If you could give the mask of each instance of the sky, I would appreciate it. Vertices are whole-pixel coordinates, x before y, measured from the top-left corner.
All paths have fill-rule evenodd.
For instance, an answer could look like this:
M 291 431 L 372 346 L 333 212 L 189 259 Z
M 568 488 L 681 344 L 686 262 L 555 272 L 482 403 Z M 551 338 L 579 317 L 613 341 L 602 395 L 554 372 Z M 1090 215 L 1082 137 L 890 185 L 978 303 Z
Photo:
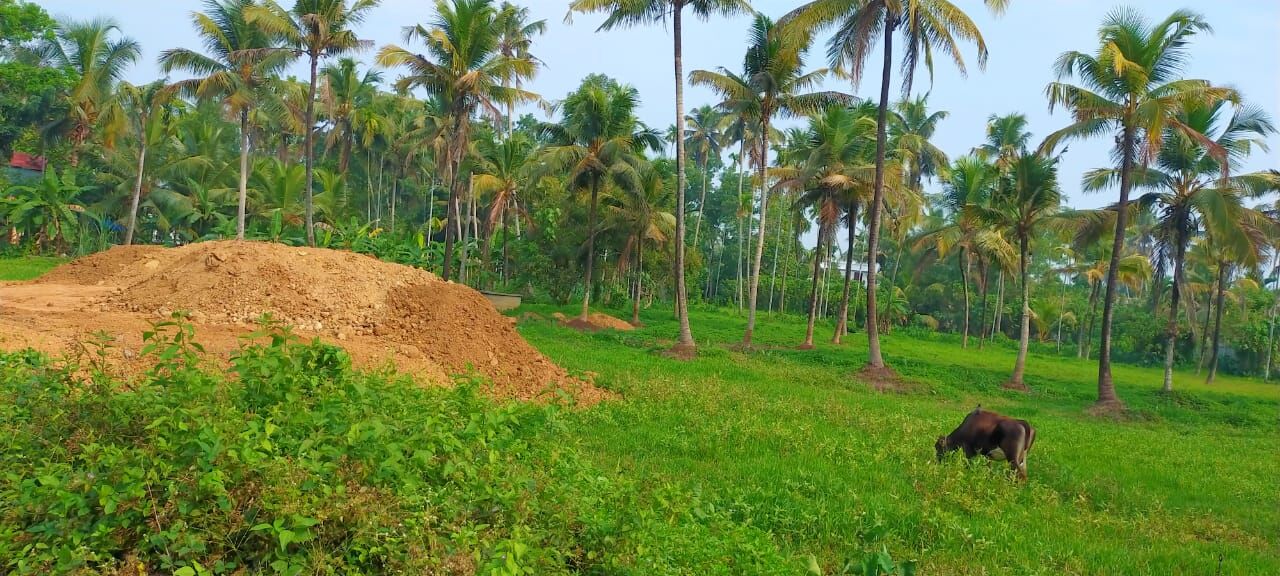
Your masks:
M 1098 25 L 1113 8 L 1127 4 L 1156 22 L 1177 8 L 1188 8 L 1205 16 L 1215 33 L 1196 37 L 1187 76 L 1234 87 L 1280 122 L 1280 0 L 1016 0 L 1002 17 L 991 16 L 979 0 L 953 0 L 974 19 L 986 41 L 990 55 L 985 71 L 978 68 L 972 45 L 963 51 L 970 72 L 965 78 L 948 62 L 938 61 L 932 84 L 921 74 L 914 90 L 929 92 L 930 109 L 948 111 L 933 141 L 953 158 L 967 153 L 982 140 L 987 120 L 992 114 L 1026 113 L 1035 142 L 1070 122 L 1066 112 L 1049 113 L 1043 89 L 1054 79 L 1052 64 L 1065 50 L 1094 51 Z M 559 99 L 575 88 L 588 73 L 603 73 L 635 86 L 642 96 L 641 118 L 649 125 L 662 130 L 674 123 L 674 78 L 671 30 L 660 25 L 603 33 L 595 32 L 603 16 L 575 15 L 571 24 L 565 22 L 568 0 L 517 0 L 529 7 L 534 18 L 547 19 L 548 32 L 534 42 L 533 53 L 547 65 L 527 88 L 549 99 Z M 125 33 L 142 43 L 143 57 L 126 75 L 134 83 L 151 82 L 161 74 L 156 61 L 161 50 L 179 46 L 199 48 L 189 16 L 201 7 L 202 0 L 34 0 L 56 17 L 87 18 L 104 15 L 115 19 Z M 686 17 L 683 48 L 685 71 L 723 67 L 738 71 L 745 50 L 749 18 L 742 16 L 705 22 Z M 377 48 L 392 42 L 416 50 L 420 47 L 402 43 L 401 30 L 406 25 L 431 21 L 435 3 L 431 0 L 383 0 L 358 31 L 362 37 L 373 40 L 376 48 L 358 56 L 369 63 Z M 1116 191 L 1084 194 L 1078 185 L 1084 171 L 1109 164 L 1110 139 L 1073 142 L 1060 167 L 1060 181 L 1069 204 L 1076 208 L 1098 207 L 1115 201 Z M 878 97 L 879 54 L 872 55 L 866 80 L 856 87 L 846 80 L 829 81 L 826 87 L 866 98 Z M 1245 170 L 1280 168 L 1280 138 L 1272 136 L 1268 153 L 1254 153 Z M 753 8 L 776 19 L 800 4 L 798 0 L 755 0 Z M 714 94 L 705 89 L 686 86 L 686 108 L 717 102 Z M 824 45 L 815 45 L 806 62 L 811 69 L 826 66 Z M 292 74 L 305 79 L 305 66 L 296 65 Z M 398 74 L 392 70 L 384 74 L 390 82 Z

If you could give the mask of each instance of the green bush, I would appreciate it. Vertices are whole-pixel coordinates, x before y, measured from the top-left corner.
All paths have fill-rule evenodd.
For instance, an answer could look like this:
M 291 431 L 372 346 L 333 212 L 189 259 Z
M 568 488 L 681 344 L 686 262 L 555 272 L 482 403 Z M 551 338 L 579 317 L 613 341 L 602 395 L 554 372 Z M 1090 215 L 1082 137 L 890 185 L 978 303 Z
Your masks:
M 145 351 L 155 366 L 130 382 L 110 376 L 105 362 L 106 337 L 89 343 L 79 362 L 56 362 L 30 351 L 0 355 L 0 572 L 19 574 L 79 573 L 274 574 L 477 573 L 499 575 L 576 573 L 649 574 L 701 566 L 704 573 L 782 572 L 786 563 L 766 533 L 740 523 L 676 484 L 643 487 L 606 477 L 585 464 L 574 447 L 549 437 L 564 437 L 561 410 L 555 406 L 499 405 L 477 394 L 477 379 L 461 379 L 453 389 L 425 388 L 395 374 L 355 372 L 345 351 L 319 342 L 304 343 L 269 321 L 232 359 L 234 378 L 205 365 L 191 328 L 179 318 L 148 331 Z

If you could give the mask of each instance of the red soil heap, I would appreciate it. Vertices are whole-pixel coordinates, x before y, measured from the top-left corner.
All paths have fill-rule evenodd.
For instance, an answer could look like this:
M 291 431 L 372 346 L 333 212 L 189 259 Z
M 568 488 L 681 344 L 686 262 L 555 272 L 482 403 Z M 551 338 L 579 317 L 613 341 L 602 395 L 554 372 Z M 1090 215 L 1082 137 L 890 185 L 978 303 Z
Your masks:
M 236 337 L 252 329 L 254 320 L 265 313 L 296 327 L 303 336 L 313 334 L 347 349 L 357 364 L 369 366 L 389 359 L 401 369 L 440 383 L 448 375 L 474 370 L 490 379 L 496 396 L 529 399 L 545 397 L 556 388 L 565 388 L 587 404 L 600 400 L 606 393 L 569 376 L 523 340 L 507 317 L 500 315 L 481 294 L 468 287 L 442 280 L 428 272 L 349 252 L 291 247 L 271 243 L 219 241 L 168 249 L 153 247 L 120 247 L 68 263 L 33 283 L 0 286 L 0 347 L 12 348 L 29 345 L 55 352 L 100 329 L 121 337 L 124 348 L 139 342 L 128 332 L 177 310 L 186 310 L 197 327 L 197 337 L 212 353 L 224 355 L 235 349 Z

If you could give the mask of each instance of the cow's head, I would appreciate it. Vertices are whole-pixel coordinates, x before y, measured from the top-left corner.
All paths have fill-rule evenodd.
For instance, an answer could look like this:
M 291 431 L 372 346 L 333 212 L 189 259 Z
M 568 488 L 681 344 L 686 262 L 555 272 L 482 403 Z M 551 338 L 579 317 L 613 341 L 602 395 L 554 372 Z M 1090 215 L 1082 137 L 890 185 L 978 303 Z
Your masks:
M 935 443 L 935 448 L 938 462 L 941 462 L 949 450 L 949 442 L 947 436 L 939 436 Z

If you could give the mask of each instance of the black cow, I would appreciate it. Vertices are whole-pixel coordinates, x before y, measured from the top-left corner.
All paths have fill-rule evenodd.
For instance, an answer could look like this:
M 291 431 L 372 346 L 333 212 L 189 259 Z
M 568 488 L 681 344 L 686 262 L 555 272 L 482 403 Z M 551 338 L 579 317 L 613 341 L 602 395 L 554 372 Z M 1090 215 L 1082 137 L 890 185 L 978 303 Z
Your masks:
M 967 459 L 982 455 L 995 460 L 1007 460 L 1020 479 L 1026 480 L 1026 457 L 1035 440 L 1035 430 L 1027 421 L 1004 416 L 994 412 L 982 410 L 980 405 L 967 415 L 961 424 L 947 436 L 939 437 L 935 445 L 938 460 L 941 461 L 946 454 L 956 450 L 963 450 Z

